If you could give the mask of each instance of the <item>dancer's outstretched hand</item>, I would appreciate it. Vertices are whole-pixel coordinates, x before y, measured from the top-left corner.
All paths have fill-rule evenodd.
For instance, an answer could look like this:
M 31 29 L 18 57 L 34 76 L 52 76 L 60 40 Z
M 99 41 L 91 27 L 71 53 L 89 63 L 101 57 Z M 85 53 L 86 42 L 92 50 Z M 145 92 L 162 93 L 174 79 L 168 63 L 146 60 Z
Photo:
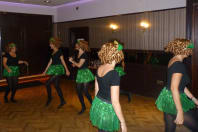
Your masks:
M 182 125 L 184 121 L 183 112 L 179 112 L 178 111 L 177 116 L 174 122 L 179 125 Z

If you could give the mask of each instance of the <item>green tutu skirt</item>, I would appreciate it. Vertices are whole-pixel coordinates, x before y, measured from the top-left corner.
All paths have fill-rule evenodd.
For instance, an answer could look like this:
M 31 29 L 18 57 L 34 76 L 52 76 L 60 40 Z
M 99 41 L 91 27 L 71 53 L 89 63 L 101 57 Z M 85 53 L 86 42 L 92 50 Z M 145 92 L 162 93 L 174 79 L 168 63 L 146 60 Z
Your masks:
M 65 70 L 63 66 L 64 65 L 52 65 L 47 69 L 49 70 L 45 73 L 48 75 L 64 75 L 65 74 Z
M 96 96 L 93 101 L 90 111 L 90 118 L 92 125 L 102 130 L 109 131 L 118 131 L 120 128 L 120 122 L 116 114 L 112 105 L 112 104 L 107 103 L 103 101 Z
M 3 71 L 3 76 L 6 77 L 19 76 L 20 72 L 19 71 L 19 67 L 17 66 L 8 66 L 11 70 L 12 72 L 9 73 L 5 68 Z
M 172 96 L 172 92 L 165 87 L 165 88 L 163 88 L 161 92 L 156 101 L 156 105 L 159 110 L 163 112 L 176 115 L 177 114 L 177 110 Z M 185 112 L 189 111 L 191 109 L 195 108 L 195 105 L 193 101 L 189 99 L 185 93 L 180 93 L 180 99 L 183 110 Z
M 124 70 L 121 66 L 117 66 L 116 68 L 115 66 L 115 69 L 119 74 L 120 77 L 126 74 L 124 71 Z
M 85 69 L 79 69 L 77 73 L 76 82 L 79 83 L 85 83 L 95 80 L 95 78 L 91 71 L 87 68 Z

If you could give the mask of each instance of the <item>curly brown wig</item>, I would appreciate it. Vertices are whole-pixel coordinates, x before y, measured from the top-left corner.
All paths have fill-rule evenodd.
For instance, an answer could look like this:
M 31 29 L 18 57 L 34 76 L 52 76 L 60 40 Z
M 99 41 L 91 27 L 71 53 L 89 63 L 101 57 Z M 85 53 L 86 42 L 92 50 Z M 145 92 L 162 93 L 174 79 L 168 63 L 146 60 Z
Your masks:
M 8 54 L 14 46 L 15 48 L 16 46 L 16 44 L 12 42 L 10 43 L 9 43 L 5 46 L 5 50 Z
M 51 39 L 50 37 L 49 43 L 54 45 L 56 48 L 60 48 L 62 43 L 62 42 L 59 38 L 53 37 Z
M 106 63 L 111 64 L 115 59 L 116 64 L 117 63 L 121 62 L 124 58 L 124 55 L 122 50 L 118 50 L 118 44 L 112 43 L 106 43 L 102 45 L 101 49 L 98 53 L 98 55 L 101 61 L 101 63 L 106 64 Z
M 90 50 L 89 46 L 87 41 L 83 40 L 78 40 L 77 45 L 84 51 L 89 52 Z
M 187 48 L 187 47 L 190 43 L 190 40 L 186 39 L 178 38 L 173 41 L 169 42 L 167 46 L 165 48 L 165 52 L 169 52 L 174 54 L 175 55 L 188 55 L 186 56 L 192 55 L 192 50 L 191 48 Z

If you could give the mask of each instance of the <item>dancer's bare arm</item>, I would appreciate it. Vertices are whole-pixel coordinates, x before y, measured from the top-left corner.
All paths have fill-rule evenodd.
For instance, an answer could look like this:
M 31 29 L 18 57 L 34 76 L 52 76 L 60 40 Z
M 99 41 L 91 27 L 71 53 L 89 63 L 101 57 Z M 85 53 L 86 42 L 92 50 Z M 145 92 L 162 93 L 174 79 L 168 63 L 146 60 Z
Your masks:
M 69 70 L 65 62 L 63 55 L 61 55 L 60 58 L 61 62 L 63 65 L 66 71 L 66 75 L 69 76 L 70 74 Z
M 175 73 L 172 75 L 171 82 L 171 90 L 173 97 L 173 99 L 175 103 L 177 111 L 177 116 L 175 122 L 177 124 L 183 124 L 184 119 L 183 115 L 183 111 L 180 99 L 179 86 L 182 76 L 182 73 Z
M 47 74 L 46 73 L 48 69 L 52 63 L 52 59 L 49 60 L 51 61 L 49 61 L 47 66 L 44 72 L 43 73 L 43 74 Z
M 3 57 L 3 65 L 4 67 L 9 73 L 12 72 L 10 68 L 9 68 L 7 64 L 7 59 L 8 61 L 7 57 Z
M 126 124 L 125 121 L 122 111 L 121 106 L 119 100 L 119 94 L 120 92 L 119 91 L 120 87 L 118 86 L 111 86 L 111 99 L 114 110 L 117 116 L 120 121 L 122 130 L 122 132 L 127 132 Z
M 95 96 L 96 96 L 99 90 L 97 79 L 95 76 Z

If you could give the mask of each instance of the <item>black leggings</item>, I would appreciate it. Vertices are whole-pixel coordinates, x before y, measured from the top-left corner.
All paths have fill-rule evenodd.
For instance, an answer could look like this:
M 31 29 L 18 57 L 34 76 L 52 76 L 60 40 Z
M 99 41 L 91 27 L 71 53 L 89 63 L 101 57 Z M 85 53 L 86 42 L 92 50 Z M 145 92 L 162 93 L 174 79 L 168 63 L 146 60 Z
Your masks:
M 190 132 L 198 132 L 198 110 L 196 109 L 192 109 L 194 110 L 191 110 L 187 112 L 184 113 L 184 121 L 183 125 L 189 129 L 192 131 Z M 175 118 L 176 120 L 176 115 L 172 115 L 170 114 L 164 113 L 165 128 L 165 132 L 175 132 L 176 128 L 176 124 L 174 122 Z
M 12 91 L 11 96 L 11 100 L 13 100 L 14 99 L 18 84 L 18 77 L 14 76 L 12 77 L 8 77 L 6 78 L 8 85 L 7 89 L 6 87 L 4 98 L 8 98 L 7 97 L 10 92 L 11 91 Z
M 82 107 L 82 109 L 85 109 L 86 107 L 84 102 L 83 93 L 84 93 L 87 98 L 92 105 L 92 98 L 88 91 L 88 83 L 77 83 L 76 89 L 78 97 Z
M 51 86 L 50 86 L 54 81 L 56 91 L 57 91 L 59 98 L 60 96 L 60 101 L 63 102 L 65 101 L 63 95 L 62 91 L 59 85 L 60 81 L 60 76 L 58 75 L 54 75 L 50 77 L 50 78 L 46 83 L 47 91 L 48 95 L 48 99 L 51 99 L 52 98 L 51 91 Z

